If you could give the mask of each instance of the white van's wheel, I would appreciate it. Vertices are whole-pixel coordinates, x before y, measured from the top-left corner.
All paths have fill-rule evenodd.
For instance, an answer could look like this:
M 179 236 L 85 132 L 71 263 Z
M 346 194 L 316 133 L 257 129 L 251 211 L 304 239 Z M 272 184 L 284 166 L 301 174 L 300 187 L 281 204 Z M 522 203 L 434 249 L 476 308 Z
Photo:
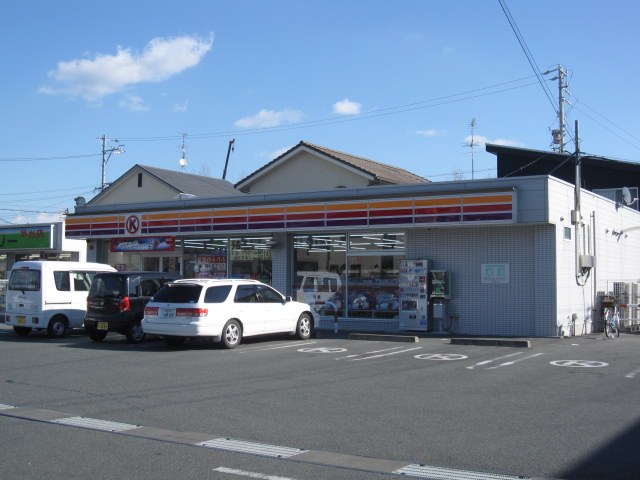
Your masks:
M 55 316 L 57 317 L 52 318 L 49 323 L 47 328 L 47 332 L 50 338 L 59 338 L 63 337 L 66 333 L 67 327 L 66 318 L 59 316 Z

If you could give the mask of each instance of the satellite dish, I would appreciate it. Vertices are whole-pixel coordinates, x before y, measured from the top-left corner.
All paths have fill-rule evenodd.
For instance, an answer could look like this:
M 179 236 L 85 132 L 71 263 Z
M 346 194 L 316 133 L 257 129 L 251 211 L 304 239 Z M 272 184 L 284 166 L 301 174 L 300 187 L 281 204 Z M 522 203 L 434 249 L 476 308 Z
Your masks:
M 634 203 L 638 199 L 633 199 L 630 191 L 628 187 L 623 187 L 622 190 L 622 198 L 624 205 L 628 206 Z
M 185 166 L 186 166 L 188 162 L 187 162 L 186 158 L 181 158 L 179 161 L 180 165 L 184 167 Z

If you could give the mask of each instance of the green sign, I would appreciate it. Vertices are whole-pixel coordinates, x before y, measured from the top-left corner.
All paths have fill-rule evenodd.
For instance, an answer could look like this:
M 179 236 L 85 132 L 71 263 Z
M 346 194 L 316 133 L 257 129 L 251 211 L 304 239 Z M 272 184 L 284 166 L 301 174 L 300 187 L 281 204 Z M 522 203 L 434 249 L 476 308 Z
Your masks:
M 27 249 L 49 249 L 53 247 L 52 242 L 52 226 L 35 226 L 33 227 L 22 227 L 0 228 L 0 251 L 6 250 Z

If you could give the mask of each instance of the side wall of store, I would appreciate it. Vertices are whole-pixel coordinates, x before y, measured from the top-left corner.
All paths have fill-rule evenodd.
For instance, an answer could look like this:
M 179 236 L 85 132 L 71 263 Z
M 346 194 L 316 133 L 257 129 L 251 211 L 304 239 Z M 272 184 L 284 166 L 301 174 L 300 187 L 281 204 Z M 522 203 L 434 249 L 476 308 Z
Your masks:
M 538 226 L 496 226 L 488 228 L 426 229 L 408 231 L 407 236 L 407 258 L 422 258 L 432 261 L 432 268 L 451 272 L 451 299 L 446 305 L 446 320 L 451 322 L 455 333 L 473 335 L 529 336 L 554 336 L 556 328 L 556 303 L 554 275 L 555 261 L 554 249 L 555 229 L 550 225 Z M 486 276 L 487 269 L 496 266 L 503 269 L 504 276 L 492 280 Z

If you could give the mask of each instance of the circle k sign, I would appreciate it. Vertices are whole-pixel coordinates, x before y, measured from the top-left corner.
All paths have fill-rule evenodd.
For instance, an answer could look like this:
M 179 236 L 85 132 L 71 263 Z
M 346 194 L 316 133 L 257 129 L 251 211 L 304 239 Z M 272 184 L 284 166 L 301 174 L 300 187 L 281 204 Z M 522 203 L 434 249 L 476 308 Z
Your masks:
M 137 234 L 139 230 L 141 225 L 141 221 L 138 215 L 131 215 L 126 218 L 125 223 L 126 232 L 131 235 Z

